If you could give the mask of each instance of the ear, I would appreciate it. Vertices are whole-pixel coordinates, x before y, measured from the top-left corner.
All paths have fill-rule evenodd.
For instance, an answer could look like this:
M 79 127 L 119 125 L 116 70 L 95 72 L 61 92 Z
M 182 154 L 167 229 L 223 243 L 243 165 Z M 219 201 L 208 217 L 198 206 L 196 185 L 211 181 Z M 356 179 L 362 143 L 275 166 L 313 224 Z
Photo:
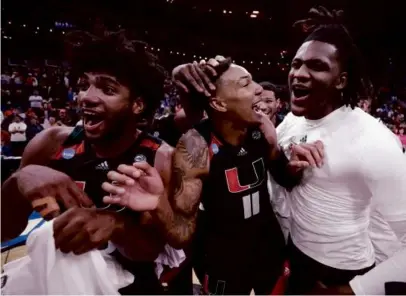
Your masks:
M 209 99 L 209 103 L 210 107 L 219 112 L 226 112 L 227 110 L 227 104 L 223 101 L 216 97 L 213 97 Z
M 337 80 L 336 84 L 335 86 L 337 90 L 343 90 L 347 85 L 348 77 L 348 73 L 346 72 L 342 72 Z
M 145 107 L 144 101 L 139 96 L 138 98 L 134 100 L 132 107 L 132 112 L 135 114 L 140 114 L 144 111 Z
M 278 99 L 276 99 L 276 103 L 278 111 L 281 107 L 281 101 L 278 97 Z

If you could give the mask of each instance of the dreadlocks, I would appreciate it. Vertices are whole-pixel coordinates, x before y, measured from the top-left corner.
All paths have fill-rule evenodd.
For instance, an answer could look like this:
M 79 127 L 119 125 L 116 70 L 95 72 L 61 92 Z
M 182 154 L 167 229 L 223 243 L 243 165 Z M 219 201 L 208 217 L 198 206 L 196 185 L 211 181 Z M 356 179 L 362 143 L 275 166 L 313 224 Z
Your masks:
M 305 41 L 318 41 L 328 43 L 336 47 L 341 66 L 341 71 L 347 72 L 348 76 L 347 86 L 343 89 L 342 96 L 342 103 L 353 108 L 357 106 L 360 97 L 364 96 L 372 97 L 372 85 L 365 72 L 364 63 L 359 51 L 354 42 L 347 29 L 342 23 L 343 10 L 338 10 L 328 11 L 325 7 L 320 6 L 310 9 L 308 18 L 301 20 L 295 22 L 293 26 L 299 28 L 304 32 L 309 34 Z

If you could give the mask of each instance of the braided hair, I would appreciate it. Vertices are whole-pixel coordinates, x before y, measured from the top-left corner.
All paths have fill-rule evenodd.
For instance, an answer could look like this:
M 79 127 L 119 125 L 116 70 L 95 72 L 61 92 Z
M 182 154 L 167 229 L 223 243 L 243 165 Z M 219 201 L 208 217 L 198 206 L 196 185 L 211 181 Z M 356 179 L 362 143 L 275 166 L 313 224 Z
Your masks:
M 300 29 L 303 32 L 309 34 L 304 42 L 311 41 L 318 41 L 328 43 L 336 47 L 341 66 L 341 70 L 347 72 L 348 76 L 347 84 L 342 93 L 342 104 L 354 108 L 357 106 L 360 97 L 372 97 L 373 88 L 372 84 L 366 74 L 365 66 L 361 55 L 347 29 L 342 22 L 343 14 L 343 10 L 334 10 L 330 11 L 321 5 L 310 9 L 308 18 L 296 21 L 293 26 Z
M 164 97 L 164 82 L 168 76 L 166 71 L 158 62 L 157 57 L 148 51 L 148 45 L 144 42 L 130 39 L 125 30 L 115 32 L 105 32 L 100 37 L 84 31 L 74 31 L 68 34 L 65 40 L 73 70 L 79 74 L 86 72 L 96 72 L 109 74 L 115 76 L 119 82 L 129 87 L 133 98 L 140 97 L 143 99 L 146 106 L 143 115 L 146 117 L 151 117 L 159 106 L 161 101 Z

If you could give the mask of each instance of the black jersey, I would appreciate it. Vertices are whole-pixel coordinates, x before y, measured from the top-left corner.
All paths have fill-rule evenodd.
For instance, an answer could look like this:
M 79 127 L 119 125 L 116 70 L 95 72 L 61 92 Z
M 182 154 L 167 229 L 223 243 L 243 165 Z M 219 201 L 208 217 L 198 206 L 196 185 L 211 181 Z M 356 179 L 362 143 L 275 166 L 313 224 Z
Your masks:
M 51 161 L 50 167 L 66 174 L 71 177 L 82 190 L 84 190 L 98 208 L 105 209 L 114 209 L 109 205 L 105 205 L 102 200 L 106 193 L 101 187 L 103 182 L 108 181 L 107 174 L 109 170 L 116 170 L 120 164 L 131 164 L 138 161 L 146 161 L 152 166 L 154 165 L 155 155 L 157 150 L 161 144 L 161 140 L 143 132 L 139 135 L 130 148 L 119 156 L 114 158 L 98 158 L 90 145 L 86 140 L 84 130 L 82 126 L 77 125 Z M 122 208 L 114 206 L 116 211 L 122 210 Z
M 245 268 L 262 265 L 266 266 L 272 263 L 278 265 L 283 263 L 285 241 L 271 205 L 267 186 L 268 170 L 269 145 L 261 132 L 257 129 L 250 130 L 244 143 L 238 147 L 228 144 L 214 133 L 210 120 L 205 120 L 194 128 L 205 138 L 208 145 L 210 158 L 210 169 L 208 177 L 203 181 L 203 189 L 201 202 L 204 208 L 205 224 L 204 235 L 206 259 L 210 267 L 217 269 L 231 265 L 244 266 Z
M 86 140 L 84 130 L 82 126 L 77 125 L 51 161 L 50 167 L 66 174 L 71 177 L 82 190 L 84 190 L 98 208 L 103 209 L 117 211 L 115 212 L 127 211 L 127 214 L 133 215 L 135 220 L 139 218 L 139 213 L 124 208 L 120 206 L 104 204 L 102 200 L 106 193 L 101 187 L 103 182 L 108 181 L 107 174 L 109 170 L 116 170 L 120 164 L 133 164 L 134 162 L 145 161 L 153 166 L 157 150 L 161 146 L 162 141 L 144 132 L 141 133 L 130 147 L 123 153 L 119 156 L 114 158 L 100 158 L 96 156 L 90 145 Z M 120 290 L 120 294 L 161 294 L 161 286 L 155 274 L 155 266 L 154 262 L 134 262 L 126 258 L 116 250 L 112 255 L 126 269 L 134 274 L 135 280 L 132 284 Z

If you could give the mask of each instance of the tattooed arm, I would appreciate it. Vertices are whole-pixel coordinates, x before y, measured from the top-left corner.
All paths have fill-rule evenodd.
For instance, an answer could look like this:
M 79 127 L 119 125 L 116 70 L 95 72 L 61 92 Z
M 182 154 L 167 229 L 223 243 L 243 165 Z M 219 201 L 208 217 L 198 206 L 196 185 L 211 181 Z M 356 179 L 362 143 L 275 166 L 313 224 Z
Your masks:
M 207 144 L 204 139 L 196 130 L 192 129 L 182 136 L 177 145 L 173 157 L 171 183 L 165 197 L 160 199 L 160 204 L 157 209 L 151 213 L 159 224 L 169 244 L 175 248 L 183 248 L 188 244 L 193 236 L 195 230 L 198 207 L 202 190 L 202 178 L 208 174 L 209 156 Z

